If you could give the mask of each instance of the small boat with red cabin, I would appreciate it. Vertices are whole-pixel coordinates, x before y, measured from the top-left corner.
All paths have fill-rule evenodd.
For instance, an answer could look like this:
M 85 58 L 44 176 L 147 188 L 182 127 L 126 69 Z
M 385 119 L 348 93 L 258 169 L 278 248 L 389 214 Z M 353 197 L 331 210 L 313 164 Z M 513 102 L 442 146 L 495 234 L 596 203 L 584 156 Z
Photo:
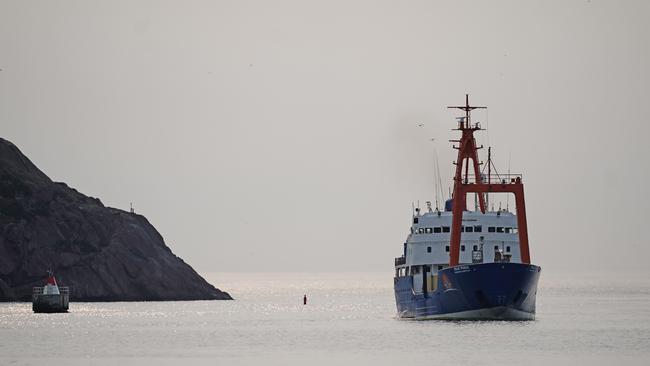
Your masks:
M 67 312 L 69 308 L 69 287 L 59 287 L 52 271 L 48 271 L 48 277 L 45 286 L 41 287 L 34 287 L 32 295 L 32 305 L 34 313 L 56 313 Z
M 527 227 L 522 175 L 498 175 L 491 172 L 492 163 L 490 157 L 482 172 L 477 152 L 483 146 L 477 146 L 474 133 L 482 130 L 480 123 L 471 121 L 471 111 L 482 107 L 470 106 L 466 94 L 466 105 L 449 107 L 465 111 L 465 115 L 459 118 L 457 128 L 461 135 L 459 140 L 451 140 L 458 151 L 452 197 L 445 202 L 444 212 L 428 203 L 427 213 L 418 208 L 414 210 L 410 232 L 404 244 L 402 256 L 395 258 L 394 288 L 398 317 L 418 320 L 435 319 L 474 320 L 533 320 L 535 316 L 536 293 L 541 267 L 531 264 Z M 489 194 L 506 193 L 515 195 L 516 213 L 500 209 L 488 209 Z M 474 210 L 467 210 L 467 194 L 474 196 L 476 201 Z

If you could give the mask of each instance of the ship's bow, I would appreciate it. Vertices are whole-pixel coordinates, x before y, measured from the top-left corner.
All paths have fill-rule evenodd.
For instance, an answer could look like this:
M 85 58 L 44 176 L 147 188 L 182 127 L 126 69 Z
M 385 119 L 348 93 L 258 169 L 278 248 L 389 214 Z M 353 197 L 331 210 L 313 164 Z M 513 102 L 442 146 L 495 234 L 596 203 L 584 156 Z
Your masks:
M 492 263 L 475 264 L 455 266 L 441 271 L 439 278 L 440 298 L 439 302 L 442 314 L 433 317 L 449 319 L 522 320 L 533 320 L 535 316 L 535 305 L 538 282 L 541 270 L 540 266 L 518 263 L 506 263 L 496 262 Z

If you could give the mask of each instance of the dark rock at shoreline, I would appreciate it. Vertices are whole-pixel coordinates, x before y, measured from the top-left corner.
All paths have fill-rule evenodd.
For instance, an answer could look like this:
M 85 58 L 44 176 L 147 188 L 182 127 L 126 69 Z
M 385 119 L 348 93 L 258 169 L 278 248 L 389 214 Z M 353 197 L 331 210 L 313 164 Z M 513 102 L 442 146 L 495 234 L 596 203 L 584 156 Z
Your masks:
M 32 286 L 42 286 L 48 269 L 53 269 L 60 286 L 69 286 L 71 301 L 119 301 L 231 299 L 228 293 L 218 290 L 206 281 L 181 259 L 173 254 L 160 235 L 144 216 L 104 206 L 99 199 L 86 196 L 62 183 L 53 182 L 10 142 L 0 138 L 0 301 L 31 300 Z

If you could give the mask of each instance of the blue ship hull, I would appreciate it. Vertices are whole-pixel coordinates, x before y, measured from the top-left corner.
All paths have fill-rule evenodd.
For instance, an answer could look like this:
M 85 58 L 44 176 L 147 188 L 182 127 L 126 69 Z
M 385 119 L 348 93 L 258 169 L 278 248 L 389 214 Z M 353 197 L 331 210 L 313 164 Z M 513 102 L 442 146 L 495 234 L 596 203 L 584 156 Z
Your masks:
M 535 316 L 535 304 L 538 281 L 541 270 L 540 266 L 518 263 L 509 263 L 496 262 L 476 264 L 461 265 L 440 270 L 435 281 L 429 284 L 425 281 L 421 289 L 413 290 L 413 276 L 394 277 L 394 287 L 398 316 L 404 318 L 423 319 L 520 320 L 533 320 Z

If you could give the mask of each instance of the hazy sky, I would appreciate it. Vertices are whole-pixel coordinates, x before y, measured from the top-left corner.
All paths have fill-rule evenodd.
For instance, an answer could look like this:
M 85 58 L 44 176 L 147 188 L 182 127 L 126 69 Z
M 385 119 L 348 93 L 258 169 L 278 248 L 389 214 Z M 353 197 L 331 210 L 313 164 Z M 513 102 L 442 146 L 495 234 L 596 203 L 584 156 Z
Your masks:
M 650 97 L 650 2 L 644 1 L 16 1 L 0 0 L 0 135 L 14 142 L 46 174 L 114 207 L 127 210 L 130 202 L 158 229 L 174 252 L 201 271 L 390 271 L 410 227 L 411 201 L 434 200 L 433 147 L 438 150 L 445 193 L 451 184 L 455 114 L 445 106 L 462 103 L 466 91 L 472 102 L 490 107 L 474 117 L 490 130 L 479 134 L 479 143 L 492 145 L 497 166 L 505 172 L 511 153 L 511 171 L 524 173 L 532 261 L 548 269 L 613 268 L 644 270 L 650 255 L 648 221 L 650 166 L 649 123 L 645 118 Z

